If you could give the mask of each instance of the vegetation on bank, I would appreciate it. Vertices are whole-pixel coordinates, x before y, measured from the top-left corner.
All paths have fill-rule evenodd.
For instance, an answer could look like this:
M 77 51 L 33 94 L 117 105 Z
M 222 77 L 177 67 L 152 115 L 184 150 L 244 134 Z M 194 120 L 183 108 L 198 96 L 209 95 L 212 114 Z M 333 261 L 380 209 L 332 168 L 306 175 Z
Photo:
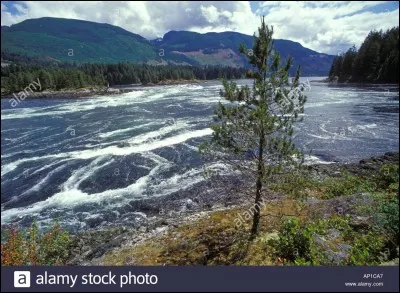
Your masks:
M 361 178 L 349 174 L 338 177 L 328 177 L 322 180 L 313 179 L 302 175 L 302 184 L 296 186 L 296 190 L 289 190 L 281 182 L 274 187 L 276 191 L 287 192 L 283 198 L 270 201 L 262 208 L 258 234 L 255 239 L 249 240 L 249 232 L 252 222 L 252 217 L 245 214 L 251 211 L 251 206 L 237 207 L 211 213 L 201 219 L 170 230 L 163 235 L 157 236 L 130 247 L 108 252 L 98 263 L 106 265 L 370 265 L 398 263 L 399 229 L 399 197 L 398 193 L 399 179 L 398 166 L 388 165 L 382 167 L 377 177 Z M 292 180 L 292 184 L 300 182 L 297 175 L 284 179 L 288 184 Z M 297 198 L 298 190 L 305 195 L 301 200 Z M 348 200 L 354 200 L 354 205 L 346 204 Z M 241 219 L 240 226 L 237 219 Z
M 211 80 L 224 78 L 233 79 L 239 79 L 245 77 L 246 73 L 246 69 L 229 67 L 211 66 L 202 68 L 187 66 L 153 66 L 141 64 L 142 65 L 128 63 L 112 64 L 81 64 L 79 65 L 67 63 L 57 64 L 59 63 L 44 63 L 39 65 L 19 64 L 13 64 L 1 68 L 1 93 L 7 94 L 14 93 L 25 90 L 33 82 L 39 82 L 41 86 L 36 88 L 36 91 L 52 90 L 73 89 L 95 86 L 108 86 L 134 84 L 154 84 L 167 81 L 185 80 L 189 81 L 194 80 Z
M 337 56 L 333 62 L 329 74 L 329 81 L 348 82 L 368 82 L 391 83 L 399 83 L 399 27 L 395 27 L 384 32 L 382 31 L 371 31 L 366 38 L 358 50 L 354 46 L 344 53 Z
M 297 173 L 277 178 L 268 193 L 283 194 L 281 198 L 268 201 L 261 210 L 259 232 L 253 241 L 248 238 L 252 222 L 251 205 L 240 206 L 212 212 L 197 220 L 188 222 L 181 226 L 168 229 L 166 233 L 154 236 L 133 246 L 106 252 L 97 264 L 109 265 L 350 265 L 398 264 L 399 230 L 399 165 L 383 165 L 377 174 L 371 173 L 367 176 L 356 176 L 348 172 L 336 177 L 313 178 L 309 172 Z M 21 230 L 14 226 L 3 228 L 1 250 L 1 265 L 65 265 L 72 256 L 73 241 L 79 241 L 55 223 L 53 227 L 47 231 L 39 232 L 38 225 L 34 222 L 30 228 Z
M 16 227 L 12 226 L 2 229 L 1 258 L 1 266 L 34 265 L 65 265 L 70 253 L 71 237 L 68 232 L 61 228 L 61 226 L 55 222 L 52 228 L 45 232 L 40 232 L 37 223 L 34 221 L 29 229 L 21 230 Z

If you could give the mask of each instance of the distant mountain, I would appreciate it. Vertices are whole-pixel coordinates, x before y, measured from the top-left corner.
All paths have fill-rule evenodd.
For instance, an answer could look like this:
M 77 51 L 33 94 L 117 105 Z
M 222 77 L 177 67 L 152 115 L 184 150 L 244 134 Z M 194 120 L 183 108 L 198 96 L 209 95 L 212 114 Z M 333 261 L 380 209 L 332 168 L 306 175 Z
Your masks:
M 198 65 L 216 64 L 245 67 L 248 66 L 246 58 L 238 52 L 239 44 L 244 43 L 247 48 L 251 49 L 253 45 L 253 36 L 251 36 L 235 32 L 209 33 L 202 34 L 194 32 L 182 31 L 171 31 L 165 34 L 163 38 L 151 41 L 152 44 L 158 48 L 160 53 L 162 48 L 167 56 L 172 59 L 174 55 L 182 55 L 194 60 Z M 303 75 L 327 75 L 333 60 L 334 56 L 317 52 L 304 47 L 299 43 L 287 40 L 277 39 L 274 42 L 274 47 L 281 55 L 284 59 L 291 55 L 294 60 L 293 68 L 297 68 L 300 63 Z
M 156 65 L 175 64 L 199 66 L 210 65 L 218 65 L 240 67 L 248 67 L 246 59 L 238 51 L 239 43 L 244 43 L 248 48 L 252 48 L 253 36 L 233 32 L 211 33 L 202 34 L 194 32 L 182 31 L 171 31 L 165 34 L 163 38 L 149 41 L 137 34 L 132 33 L 116 26 L 79 20 L 44 17 L 46 18 L 30 19 L 8 27 L 2 27 L 1 34 L 1 52 L 16 53 L 31 56 L 50 58 L 61 61 L 100 63 L 116 63 L 125 61 L 137 63 L 146 63 Z M 300 63 L 303 75 L 327 75 L 334 56 L 320 53 L 306 48 L 295 42 L 277 39 L 274 44 L 276 50 L 278 50 L 283 58 L 292 55 L 294 59 L 293 71 Z
M 30 19 L 14 25 L 5 30 L 1 30 L 1 50 L 13 53 L 18 53 L 30 56 L 47 56 L 62 61 L 88 62 L 105 63 L 114 63 L 124 61 L 140 62 L 144 60 L 156 59 L 157 55 L 155 50 L 148 40 L 139 35 L 127 31 L 119 27 L 107 24 L 103 24 L 86 21 L 44 17 L 46 18 Z

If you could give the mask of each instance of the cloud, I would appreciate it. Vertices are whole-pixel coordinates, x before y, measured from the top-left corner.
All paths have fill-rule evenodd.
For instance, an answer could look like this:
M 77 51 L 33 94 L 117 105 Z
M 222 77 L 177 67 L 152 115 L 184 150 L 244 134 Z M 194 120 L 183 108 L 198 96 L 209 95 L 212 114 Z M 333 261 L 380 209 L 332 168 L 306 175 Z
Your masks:
M 235 31 L 252 35 L 259 25 L 259 15 L 265 14 L 267 23 L 275 26 L 275 38 L 287 39 L 300 42 L 304 46 L 318 51 L 336 54 L 338 50 L 343 50 L 353 45 L 359 46 L 371 29 L 386 29 L 398 24 L 399 9 L 374 14 L 370 9 L 383 3 L 363 1 L 331 2 L 318 1 L 313 2 L 299 1 L 290 2 L 270 1 L 260 2 L 257 11 L 252 11 L 249 1 L 134 1 L 86 1 L 18 1 L 1 4 L 1 25 L 9 25 L 17 23 L 29 18 L 50 17 L 56 17 L 80 19 L 116 25 L 150 39 L 163 36 L 167 32 L 171 30 L 189 30 L 203 33 L 208 32 Z
M 16 14 L 11 14 L 5 5 L 2 4 L 1 15 L 1 21 L 2 25 L 10 25 L 21 21 L 28 18 L 37 18 L 47 16 L 80 19 L 98 22 L 104 22 L 120 26 L 132 32 L 140 34 L 148 38 L 162 37 L 168 30 L 200 30 L 209 27 L 215 31 L 237 30 L 251 32 L 257 28 L 256 22 L 250 28 L 244 27 L 243 17 L 252 20 L 255 16 L 251 11 L 250 5 L 247 1 L 239 2 L 220 2 L 216 1 L 204 2 L 200 1 L 196 2 L 168 1 L 137 1 L 133 2 L 125 1 L 105 1 L 87 2 L 81 1 L 77 2 L 59 1 L 38 2 L 32 1 L 20 1 L 19 4 L 10 4 L 19 12 Z M 239 15 L 241 19 L 237 18 Z
M 377 12 L 373 12 L 373 8 L 384 3 L 381 1 L 369 1 L 319 2 L 297 1 L 290 2 L 270 1 L 266 1 L 261 4 L 257 11 L 258 14 L 265 14 L 267 24 L 274 25 L 276 34 L 279 38 L 288 39 L 299 42 L 304 46 L 322 52 L 326 52 L 336 54 L 341 51 L 345 50 L 353 45 L 360 46 L 370 30 L 384 30 L 399 25 L 399 9 L 391 11 Z

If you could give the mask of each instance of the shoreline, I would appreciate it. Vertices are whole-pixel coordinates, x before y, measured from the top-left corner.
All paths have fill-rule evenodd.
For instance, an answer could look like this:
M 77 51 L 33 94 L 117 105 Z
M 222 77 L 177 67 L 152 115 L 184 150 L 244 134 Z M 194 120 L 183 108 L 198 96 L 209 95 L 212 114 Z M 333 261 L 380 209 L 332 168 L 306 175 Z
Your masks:
M 130 92 L 136 91 L 138 87 L 149 87 L 173 85 L 194 84 L 210 81 L 220 81 L 220 79 L 214 79 L 204 80 L 194 79 L 192 80 L 166 80 L 156 83 L 138 84 L 114 85 L 109 87 L 95 86 L 90 86 L 85 88 L 75 89 L 47 90 L 40 92 L 25 92 L 26 97 L 22 99 L 18 97 L 18 94 L 24 91 L 20 91 L 13 93 L 3 94 L 0 96 L 1 100 L 17 100 L 15 101 L 30 99 L 72 99 L 85 98 L 97 96 L 118 95 Z M 374 85 L 372 84 L 381 85 L 398 85 L 400 84 L 382 83 L 345 82 L 331 81 L 327 78 L 319 80 L 310 80 L 311 83 L 345 84 L 348 85 Z M 245 80 L 249 78 L 242 78 L 234 80 Z
M 23 99 L 17 96 L 18 93 L 3 95 L 1 97 L 2 100 L 20 100 L 39 99 L 43 99 L 50 98 L 48 99 L 66 98 L 70 99 L 77 98 L 83 98 L 97 96 L 112 95 L 116 95 L 128 92 L 135 91 L 131 89 L 127 90 L 123 90 L 110 88 L 104 88 L 94 88 L 74 89 L 70 89 L 54 91 L 32 92 Z
M 202 80 L 167 80 L 156 83 L 140 84 L 116 85 L 109 87 L 90 87 L 78 89 L 65 89 L 56 91 L 52 91 L 48 90 L 40 92 L 27 92 L 25 99 L 19 98 L 17 94 L 24 91 L 20 91 L 15 93 L 1 95 L 1 100 L 10 100 L 43 99 L 49 98 L 50 99 L 65 98 L 69 99 L 80 98 L 84 98 L 96 96 L 118 95 L 130 92 L 136 91 L 135 87 L 146 87 L 161 86 L 170 85 L 189 84 L 193 84 L 202 82 Z M 214 80 L 204 80 L 207 81 L 216 81 Z
M 157 83 L 139 84 L 115 85 L 108 87 L 104 87 L 96 86 L 77 89 L 47 90 L 40 92 L 25 92 L 26 98 L 19 98 L 18 94 L 24 90 L 13 93 L 1 94 L 0 99 L 3 100 L 17 100 L 15 101 L 30 99 L 56 99 L 60 98 L 65 99 L 72 99 L 92 97 L 96 96 L 117 95 L 135 91 L 139 87 L 148 87 L 172 85 L 191 84 L 196 84 L 201 82 L 214 81 L 219 81 L 220 79 L 201 80 L 196 79 L 192 80 L 169 80 L 161 81 Z M 400 84 L 380 82 L 347 82 L 349 81 L 340 82 L 336 80 L 331 80 L 328 78 L 318 80 L 311 80 L 310 83 L 323 83 L 335 85 L 386 85 L 399 86 Z M 246 79 L 248 78 L 236 79 L 239 80 Z
M 247 199 L 240 190 L 247 187 L 243 184 L 240 188 L 216 190 L 211 194 L 200 186 L 193 191 L 183 192 L 183 196 L 172 194 L 162 200 L 148 199 L 137 204 L 137 214 L 143 214 L 143 220 L 137 225 L 132 226 L 122 225 L 113 225 L 78 231 L 71 235 L 76 239 L 69 265 L 97 265 L 100 258 L 111 251 L 118 250 L 136 245 L 163 234 L 171 230 L 207 217 L 216 212 L 223 211 L 228 212 L 243 209 L 251 204 L 252 200 Z M 388 152 L 382 155 L 371 157 L 349 164 L 337 163 L 328 165 L 318 164 L 306 166 L 305 171 L 312 177 L 318 178 L 337 177 L 346 172 L 362 177 L 374 176 L 384 164 L 399 164 L 399 152 Z M 273 192 L 267 196 L 266 202 L 285 199 L 286 195 L 279 193 Z
M 197 245 L 201 244 L 214 245 L 213 242 L 204 242 L 216 233 L 220 239 L 230 240 L 229 232 L 238 233 L 237 220 L 252 208 L 253 200 L 253 192 L 249 195 L 248 190 L 252 191 L 254 186 L 248 183 L 245 178 L 238 183 L 237 178 L 233 181 L 225 176 L 218 176 L 213 180 L 208 180 L 207 184 L 199 185 L 187 190 L 170 194 L 162 198 L 148 198 L 131 202 L 132 212 L 128 213 L 141 219 L 137 222 L 116 222 L 109 225 L 89 227 L 84 230 L 70 231 L 71 242 L 68 249 L 68 257 L 65 264 L 69 266 L 106 265 L 143 265 L 143 262 L 152 265 L 158 264 L 157 250 L 171 247 L 177 243 L 182 242 L 181 246 L 188 241 Z M 285 188 L 285 177 L 271 178 L 272 188 L 263 190 L 263 210 L 268 213 L 262 217 L 274 212 L 279 213 L 285 206 L 295 214 L 291 215 L 301 217 L 301 209 L 297 210 L 295 200 L 302 205 L 306 210 L 319 212 L 310 214 L 316 219 L 324 221 L 340 215 L 344 212 L 350 222 L 351 227 L 363 227 L 369 223 L 370 216 L 365 216 L 359 208 L 369 204 L 379 189 L 367 190 L 357 190 L 326 197 L 314 190 L 305 197 L 292 197 L 292 193 Z M 383 154 L 365 158 L 353 163 L 318 164 L 305 166 L 300 172 L 309 179 L 320 182 L 337 179 L 342 180 L 346 174 L 357 177 L 361 180 L 375 180 L 377 174 L 382 173 L 382 166 L 399 165 L 399 151 L 394 152 L 387 152 Z M 276 235 L 278 226 L 274 225 L 266 235 Z M 180 249 L 172 253 L 173 260 L 180 260 Z M 246 221 L 240 218 L 243 230 L 246 235 Z M 150 260 L 146 260 L 147 255 L 143 256 L 143 250 L 150 252 Z M 265 218 L 269 226 L 274 218 L 273 213 L 271 218 Z M 162 258 L 167 259 L 171 256 L 163 251 Z M 10 225 L 1 225 L 3 229 Z M 274 185 L 281 186 L 274 190 Z
M 379 82 L 374 82 L 360 81 L 356 82 L 352 81 L 344 81 L 340 82 L 337 80 L 332 80 L 327 77 L 327 78 L 317 81 L 309 81 L 312 82 L 319 82 L 331 84 L 336 84 L 355 85 L 393 85 L 400 86 L 400 83 Z

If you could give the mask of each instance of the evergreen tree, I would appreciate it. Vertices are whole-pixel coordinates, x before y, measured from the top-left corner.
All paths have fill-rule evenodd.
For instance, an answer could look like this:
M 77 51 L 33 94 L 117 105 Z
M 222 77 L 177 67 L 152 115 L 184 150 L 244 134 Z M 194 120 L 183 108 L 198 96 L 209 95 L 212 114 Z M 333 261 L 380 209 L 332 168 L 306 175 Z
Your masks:
M 300 120 L 299 114 L 303 112 L 306 97 L 303 93 L 304 87 L 299 83 L 300 67 L 291 84 L 289 81 L 289 70 L 292 64 L 292 58 L 288 58 L 285 65 L 281 66 L 281 59 L 277 50 L 272 53 L 273 39 L 273 28 L 266 25 L 263 16 L 258 32 L 258 36 L 254 35 L 254 44 L 252 50 L 247 50 L 243 44 L 240 48 L 240 52 L 246 55 L 253 68 L 253 77 L 254 81 L 252 90 L 247 86 L 239 87 L 233 82 L 223 81 L 224 89 L 221 93 L 228 103 L 224 104 L 220 103 L 216 109 L 215 124 L 211 126 L 214 132 L 210 141 L 204 143 L 200 149 L 206 157 L 210 156 L 224 162 L 233 169 L 242 172 L 244 176 L 255 183 L 255 194 L 253 208 L 253 219 L 250 238 L 254 238 L 258 230 L 263 192 L 268 185 L 269 179 L 275 174 L 290 170 L 302 163 L 302 153 L 296 149 L 292 140 L 293 130 L 293 123 Z
M 385 32 L 379 31 L 371 31 L 363 42 L 358 51 L 354 47 L 350 49 L 344 54 L 335 58 L 332 64 L 329 74 L 329 79 L 341 82 L 368 82 L 395 83 L 399 83 L 399 27 L 395 27 Z
M 245 69 L 241 68 L 240 69 L 227 67 L 213 66 L 205 68 L 199 68 L 188 66 L 178 66 L 174 65 L 162 66 L 152 66 L 126 63 L 114 64 L 84 64 L 76 65 L 68 63 L 62 63 L 52 64 L 44 63 L 39 65 L 13 64 L 9 66 L 1 68 L 2 86 L 2 93 L 10 93 L 22 90 L 35 80 L 40 79 L 43 90 L 52 89 L 57 90 L 69 88 L 80 88 L 88 86 L 122 85 L 140 83 L 146 84 L 169 80 L 174 80 L 215 79 L 226 77 L 237 79 L 245 76 Z
M 353 71 L 353 63 L 355 59 L 356 55 L 356 49 L 354 45 L 353 47 L 348 50 L 344 55 L 342 59 L 342 61 L 340 65 L 340 74 L 341 80 L 346 80 L 352 77 Z

